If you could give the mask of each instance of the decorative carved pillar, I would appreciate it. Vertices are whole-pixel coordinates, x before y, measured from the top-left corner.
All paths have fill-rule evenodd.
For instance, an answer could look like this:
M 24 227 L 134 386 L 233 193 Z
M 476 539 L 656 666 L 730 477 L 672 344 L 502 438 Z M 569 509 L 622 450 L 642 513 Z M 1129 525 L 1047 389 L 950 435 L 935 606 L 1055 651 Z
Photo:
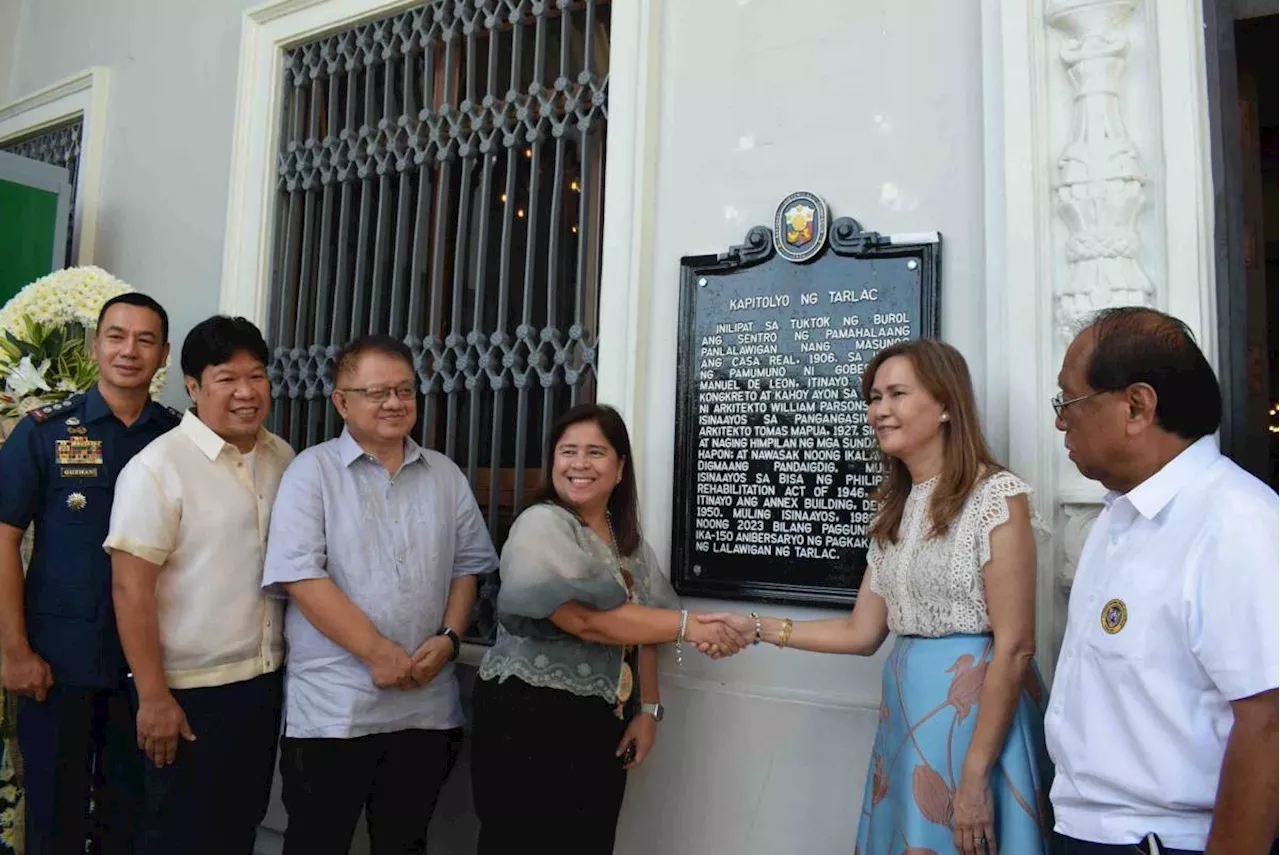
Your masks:
M 1055 351 L 1060 356 L 1082 320 L 1095 311 L 1116 305 L 1154 305 L 1155 288 L 1139 262 L 1138 220 L 1146 200 L 1145 181 L 1138 150 L 1123 122 L 1119 90 L 1128 65 L 1129 31 L 1139 0 L 1046 0 L 1045 21 L 1063 38 L 1058 52 L 1073 99 L 1070 136 L 1058 158 L 1053 206 L 1069 232 L 1060 258 L 1066 269 L 1058 274 L 1054 292 Z M 1084 480 L 1059 452 L 1059 501 L 1057 527 L 1062 548 L 1055 580 L 1060 599 L 1054 627 L 1060 636 L 1065 624 L 1065 602 L 1087 534 L 1101 510 L 1098 486 Z
M 1060 531 L 1063 550 L 1063 559 L 1055 578 L 1061 607 L 1055 610 L 1055 637 L 1060 639 L 1065 631 L 1066 619 L 1065 601 L 1070 592 L 1076 568 L 1089 532 L 1103 508 L 1099 503 L 1071 502 L 1060 506 L 1061 518 Z
M 1045 15 L 1047 22 L 1066 38 L 1059 53 L 1075 96 L 1071 138 L 1057 161 L 1059 183 L 1055 189 L 1056 209 L 1069 231 L 1064 254 L 1069 274 L 1056 290 L 1055 321 L 1064 345 L 1069 342 L 1077 322 L 1091 312 L 1113 305 L 1152 305 L 1155 289 L 1138 261 L 1139 242 L 1136 223 L 1143 206 L 1145 177 L 1140 168 L 1138 150 L 1128 135 L 1121 115 L 1118 88 L 1126 68 L 1129 45 L 1127 26 L 1139 0 L 1049 0 Z

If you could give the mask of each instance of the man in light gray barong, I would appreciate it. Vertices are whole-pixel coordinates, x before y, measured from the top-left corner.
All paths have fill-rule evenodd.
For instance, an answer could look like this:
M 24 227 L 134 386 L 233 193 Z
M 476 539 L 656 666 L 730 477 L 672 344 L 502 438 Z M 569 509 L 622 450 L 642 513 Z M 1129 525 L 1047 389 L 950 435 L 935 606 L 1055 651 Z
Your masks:
M 453 664 L 477 596 L 476 575 L 496 569 L 498 559 L 478 506 L 463 473 L 445 455 L 421 447 L 409 435 L 416 421 L 417 381 L 411 353 L 402 342 L 387 336 L 368 336 L 347 344 L 337 356 L 332 401 L 346 425 L 340 437 L 303 451 L 284 474 L 273 514 L 263 584 L 288 596 L 285 629 L 288 651 L 285 675 L 286 727 L 281 746 L 283 801 L 289 816 L 284 848 L 286 855 L 347 853 L 360 812 L 365 810 L 373 855 L 425 851 L 426 832 L 441 788 L 454 763 L 462 738 L 463 713 Z

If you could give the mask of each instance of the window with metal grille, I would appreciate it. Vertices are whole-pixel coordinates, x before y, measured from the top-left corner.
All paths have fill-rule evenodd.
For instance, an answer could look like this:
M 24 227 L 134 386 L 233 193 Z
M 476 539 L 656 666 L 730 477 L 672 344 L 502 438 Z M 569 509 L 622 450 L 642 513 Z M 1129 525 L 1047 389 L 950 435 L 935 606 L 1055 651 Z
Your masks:
M 545 435 L 556 414 L 594 395 L 607 107 L 610 6 L 606 0 L 434 0 L 384 19 L 368 22 L 286 51 L 268 330 L 272 354 L 273 429 L 299 449 L 336 436 L 342 427 L 330 403 L 333 359 L 340 344 L 364 333 L 384 333 L 405 339 L 413 351 L 420 384 L 418 441 L 451 457 L 466 472 L 497 546 L 538 485 Z M 484 581 L 472 638 L 491 639 L 496 578 Z
M 66 168 L 71 189 L 68 227 L 66 233 L 66 245 L 65 264 L 69 267 L 74 265 L 75 205 L 83 126 L 83 115 L 71 120 L 27 134 L 0 142 L 0 150 L 55 166 Z

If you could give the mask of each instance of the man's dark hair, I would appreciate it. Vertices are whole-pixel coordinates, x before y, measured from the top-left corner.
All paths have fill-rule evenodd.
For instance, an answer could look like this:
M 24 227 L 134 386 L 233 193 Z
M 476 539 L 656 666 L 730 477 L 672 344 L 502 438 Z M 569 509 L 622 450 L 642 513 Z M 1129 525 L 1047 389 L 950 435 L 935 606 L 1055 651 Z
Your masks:
M 156 300 L 147 295 L 137 292 L 127 292 L 111 298 L 104 303 L 99 313 L 96 326 L 100 329 L 109 308 L 121 304 L 136 306 L 151 310 L 159 317 L 161 326 L 161 343 L 168 342 L 169 334 L 169 319 L 166 311 Z
M 1193 440 L 1216 432 L 1221 422 L 1222 400 L 1218 380 L 1186 324 L 1180 320 L 1157 310 L 1143 307 L 1121 307 L 1103 310 L 1092 318 L 1087 329 L 1093 338 L 1094 349 L 1086 370 L 1086 382 L 1094 391 L 1118 391 L 1137 383 L 1146 383 L 1154 389 L 1157 399 L 1155 419 L 1159 427 L 1184 439 Z
M 266 367 L 269 363 L 269 350 L 260 330 L 246 318 L 217 315 L 200 322 L 188 334 L 182 346 L 181 365 L 184 375 L 200 381 L 206 368 L 227 363 L 238 353 L 243 352 L 252 356 Z
M 402 359 L 412 371 L 416 371 L 411 350 L 403 341 L 388 335 L 366 335 L 350 341 L 341 348 L 335 358 L 334 365 L 334 381 L 345 372 L 353 371 L 363 355 L 370 353 L 377 353 Z

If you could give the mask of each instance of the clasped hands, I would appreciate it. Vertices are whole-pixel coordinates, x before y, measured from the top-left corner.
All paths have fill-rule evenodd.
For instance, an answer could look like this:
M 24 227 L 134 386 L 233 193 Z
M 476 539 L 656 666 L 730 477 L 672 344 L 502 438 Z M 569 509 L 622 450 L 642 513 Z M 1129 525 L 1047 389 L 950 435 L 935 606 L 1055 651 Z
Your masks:
M 713 613 L 689 613 L 685 631 L 685 639 L 693 644 L 697 650 L 713 659 L 726 658 L 739 652 L 755 641 L 755 620 L 748 616 L 730 612 Z
M 427 638 L 412 655 L 396 643 L 384 638 L 378 644 L 373 653 L 365 660 L 377 688 L 413 689 L 429 684 L 449 661 L 453 651 L 452 641 L 446 636 L 438 635 Z

